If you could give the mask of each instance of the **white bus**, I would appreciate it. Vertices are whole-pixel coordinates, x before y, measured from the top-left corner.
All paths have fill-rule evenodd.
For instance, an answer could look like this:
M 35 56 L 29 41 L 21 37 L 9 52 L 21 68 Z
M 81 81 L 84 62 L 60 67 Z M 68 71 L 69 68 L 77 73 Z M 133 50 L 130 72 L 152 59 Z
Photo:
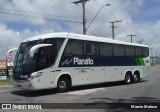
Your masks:
M 46 89 L 51 88 L 56 88 L 60 92 L 64 92 L 69 90 L 73 86 L 93 84 L 100 83 L 118 81 L 123 81 L 127 84 L 140 81 L 140 79 L 145 78 L 150 76 L 150 66 L 149 49 L 147 45 L 138 44 L 134 43 L 130 43 L 112 39 L 92 36 L 70 33 L 51 33 L 32 37 L 27 39 L 22 42 L 19 47 L 14 61 L 13 79 L 13 83 L 14 87 L 25 89 L 34 90 Z

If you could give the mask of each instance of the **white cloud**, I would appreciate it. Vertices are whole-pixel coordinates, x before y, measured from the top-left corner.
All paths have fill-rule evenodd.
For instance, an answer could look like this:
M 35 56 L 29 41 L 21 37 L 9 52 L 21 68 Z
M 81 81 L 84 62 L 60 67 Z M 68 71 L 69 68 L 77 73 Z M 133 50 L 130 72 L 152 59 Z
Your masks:
M 71 32 L 82 33 L 82 24 L 69 23 L 59 24 L 61 23 L 53 20 L 57 19 L 75 21 L 82 22 L 82 4 L 76 5 L 71 2 L 76 0 L 12 0 L 12 2 L 8 2 L 5 0 L 1 0 L 0 3 L 1 11 L 4 7 L 4 9 L 12 9 L 10 13 L 17 13 L 17 15 L 9 14 L 11 15 L 0 14 L 0 23 L 1 21 L 0 28 L 0 47 L 2 46 L 5 48 L 0 48 L 0 52 L 5 52 L 5 50 L 11 47 L 16 46 L 24 39 L 31 36 L 43 33 L 55 32 L 60 31 L 67 31 Z M 97 0 L 93 1 L 86 2 L 86 9 L 87 27 L 91 21 L 102 5 L 103 7 L 106 3 L 110 3 L 111 5 L 103 8 L 97 16 L 95 20 L 90 27 L 88 34 L 93 34 L 97 36 L 111 37 L 111 25 L 108 21 L 121 20 L 123 21 L 120 23 L 115 23 L 116 27 L 115 31 L 116 39 L 122 40 L 130 42 L 130 38 L 125 35 L 134 34 L 138 35 L 133 39 L 135 43 L 138 40 L 145 39 L 145 43 L 151 44 L 151 46 L 157 46 L 160 48 L 158 44 L 160 41 L 159 34 L 160 36 L 159 28 L 160 30 L 160 22 L 153 24 L 137 24 L 133 23 L 132 16 L 136 16 L 140 14 L 140 9 L 143 4 L 145 0 Z M 13 29 L 9 29 L 5 24 L 6 21 L 12 21 L 29 23 L 39 28 L 39 30 L 32 31 L 29 27 L 24 29 L 20 32 Z M 45 18 L 47 18 L 53 21 L 50 21 Z
M 17 34 L 14 30 L 10 29 L 8 29 L 6 25 L 2 23 L 0 23 L 0 58 L 3 58 L 4 60 L 6 53 L 7 49 L 10 49 L 19 45 L 16 45 L 21 42 L 21 38 L 17 36 Z

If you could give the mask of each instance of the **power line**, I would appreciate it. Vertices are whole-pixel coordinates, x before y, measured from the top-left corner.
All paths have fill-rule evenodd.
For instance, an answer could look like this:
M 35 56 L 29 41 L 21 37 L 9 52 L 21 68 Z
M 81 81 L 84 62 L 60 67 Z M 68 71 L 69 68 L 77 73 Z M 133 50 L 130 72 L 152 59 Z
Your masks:
M 3 17 L 9 17 L 21 19 L 26 19 L 24 18 L 29 19 L 37 19 L 41 20 L 44 19 L 48 21 L 60 21 L 65 22 L 78 23 L 82 23 L 78 21 L 67 20 L 54 18 L 50 18 L 46 16 L 47 17 L 43 18 L 42 17 L 38 15 L 39 16 L 29 15 L 25 15 L 24 13 L 20 13 L 14 12 L 15 13 L 8 11 L 4 11 L 0 10 L 0 14 L 3 14 L 1 15 L 0 16 Z
M 88 26 L 86 30 L 86 32 L 95 19 L 103 7 L 111 5 L 112 4 L 108 4 L 107 2 L 107 4 L 100 7 L 100 8 L 92 20 Z
M 23 14 L 36 15 L 38 16 L 44 14 L 46 16 L 60 17 L 71 18 L 82 19 L 82 16 L 68 15 L 56 14 L 52 14 L 45 12 L 46 13 L 42 12 L 42 13 L 27 11 L 17 10 L 10 9 L 0 8 L 0 11 L 4 11 L 2 12 L 6 13 L 10 12 L 9 13 L 17 14 L 21 14 L 25 15 Z M 51 11 L 50 10 L 50 12 L 51 12 Z
M 22 19 L 27 19 L 38 20 L 42 20 L 44 18 L 36 18 L 28 17 L 24 17 L 12 16 L 8 15 L 4 16 L 0 15 L 0 17 L 10 17 L 11 19 L 15 18 Z M 47 18 L 44 20 L 51 21 L 58 21 L 65 22 L 74 23 L 78 23 L 78 24 L 82 22 L 68 20 L 55 19 L 51 18 L 53 19 L 47 19 Z
M 96 35 L 92 33 L 92 29 L 88 28 L 90 29 L 88 29 L 90 34 L 94 36 L 96 36 Z
M 150 49 L 150 51 L 151 63 L 153 63 L 153 50 L 152 52 L 153 48 L 152 47 L 148 49 Z
M 144 23 L 132 23 L 124 22 L 127 24 L 137 26 L 145 26 L 152 25 L 157 24 L 152 22 Z

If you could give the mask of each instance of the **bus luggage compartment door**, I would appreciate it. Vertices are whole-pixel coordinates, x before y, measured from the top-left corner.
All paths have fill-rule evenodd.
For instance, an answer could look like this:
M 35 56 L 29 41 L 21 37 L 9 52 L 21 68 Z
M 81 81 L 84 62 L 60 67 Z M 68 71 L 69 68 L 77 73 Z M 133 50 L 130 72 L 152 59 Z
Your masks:
M 106 81 L 105 80 L 105 69 L 103 68 L 91 68 L 90 77 L 91 75 L 91 83 L 98 83 Z

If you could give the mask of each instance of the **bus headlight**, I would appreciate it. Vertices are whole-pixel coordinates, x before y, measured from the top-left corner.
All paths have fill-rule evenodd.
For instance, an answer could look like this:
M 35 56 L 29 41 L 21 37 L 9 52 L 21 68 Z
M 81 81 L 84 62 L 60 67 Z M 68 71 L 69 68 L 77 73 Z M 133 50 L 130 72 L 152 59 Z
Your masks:
M 35 78 L 37 78 L 41 76 L 43 72 L 38 72 L 38 73 L 30 76 L 30 78 L 26 79 L 30 81 L 31 80 Z
M 29 81 L 33 79 L 34 78 L 29 77 L 31 78 L 26 79 Z

